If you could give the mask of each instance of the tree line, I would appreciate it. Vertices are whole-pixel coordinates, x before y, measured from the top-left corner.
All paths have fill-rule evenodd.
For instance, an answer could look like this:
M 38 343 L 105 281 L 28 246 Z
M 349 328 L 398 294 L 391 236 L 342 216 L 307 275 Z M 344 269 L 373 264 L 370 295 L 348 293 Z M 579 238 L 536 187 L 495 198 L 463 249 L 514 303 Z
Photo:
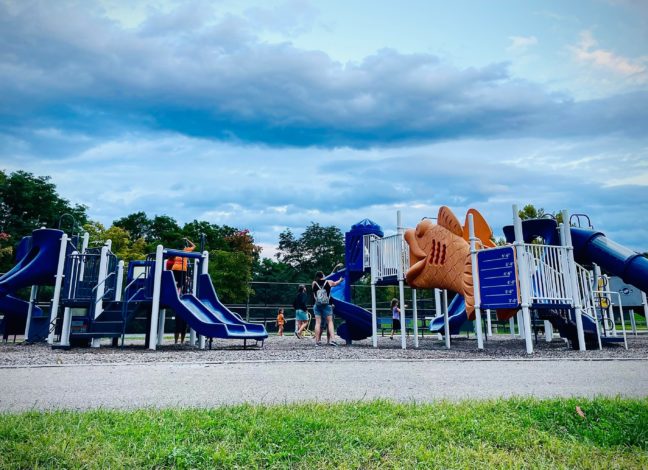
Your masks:
M 88 217 L 88 208 L 82 204 L 75 204 L 61 197 L 48 176 L 36 176 L 26 171 L 0 172 L 0 273 L 8 271 L 15 263 L 15 248 L 22 238 L 39 227 L 60 228 L 70 234 L 90 233 L 90 246 L 100 246 L 109 238 L 112 242 L 112 251 L 121 259 L 127 261 L 141 259 L 154 252 L 158 244 L 174 248 L 182 248 L 185 236 L 199 246 L 204 239 L 204 248 L 210 252 L 210 274 L 221 298 L 227 303 L 242 303 L 255 293 L 249 282 L 295 283 L 310 280 L 316 270 L 327 270 L 344 261 L 344 238 L 340 229 L 334 226 L 325 227 L 313 221 L 298 238 L 288 228 L 280 234 L 275 259 L 261 258 L 261 249 L 248 229 L 196 220 L 181 225 L 174 218 L 167 215 L 156 215 L 149 217 L 143 210 L 114 220 L 109 227 Z M 292 291 L 284 285 L 283 289 L 272 289 L 280 293 L 267 293 L 269 297 L 280 297 L 285 300 L 283 291 Z
M 8 271 L 15 263 L 15 248 L 22 238 L 39 227 L 60 228 L 69 233 L 89 232 L 92 245 L 99 246 L 108 239 L 112 240 L 112 250 L 119 258 L 127 261 L 145 258 L 159 244 L 169 247 L 182 248 L 185 236 L 200 246 L 200 239 L 204 236 L 205 248 L 210 254 L 210 274 L 222 300 L 228 303 L 244 303 L 248 301 L 273 305 L 290 304 L 295 291 L 294 283 L 309 283 L 318 269 L 328 273 L 337 265 L 344 262 L 344 236 L 340 228 L 311 222 L 298 237 L 288 228 L 279 234 L 278 245 L 274 259 L 261 257 L 261 248 L 255 241 L 252 233 L 245 228 L 214 224 L 207 221 L 196 220 L 180 225 L 174 218 L 167 215 L 155 215 L 151 217 L 141 210 L 115 220 L 108 227 L 88 217 L 88 208 L 82 204 L 75 204 L 61 197 L 48 176 L 36 176 L 23 170 L 9 173 L 0 170 L 0 273 Z M 523 219 L 551 216 L 560 221 L 560 212 L 552 213 L 528 203 L 519 213 Z M 369 301 L 369 288 L 362 288 L 367 279 L 360 281 L 355 296 L 356 303 L 365 304 Z M 386 288 L 380 291 L 380 301 L 387 301 L 398 292 L 394 289 Z

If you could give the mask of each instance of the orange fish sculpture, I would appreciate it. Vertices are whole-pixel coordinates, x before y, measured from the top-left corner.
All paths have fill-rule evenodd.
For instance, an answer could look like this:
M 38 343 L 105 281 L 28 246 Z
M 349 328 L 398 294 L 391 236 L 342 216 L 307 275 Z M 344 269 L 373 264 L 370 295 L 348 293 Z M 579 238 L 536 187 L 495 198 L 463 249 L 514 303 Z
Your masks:
M 436 288 L 452 290 L 464 296 L 466 303 L 466 311 L 470 320 L 474 319 L 475 302 L 469 239 L 468 216 L 472 213 L 476 237 L 480 240 L 477 244 L 478 249 L 484 247 L 494 247 L 492 230 L 483 217 L 476 209 L 470 209 L 467 214 L 465 224 L 462 226 L 458 219 L 448 207 L 444 206 L 439 209 L 437 224 L 428 219 L 422 220 L 415 229 L 410 229 L 405 232 L 404 236 L 409 246 L 410 254 L 410 267 L 406 274 L 407 283 L 413 288 Z

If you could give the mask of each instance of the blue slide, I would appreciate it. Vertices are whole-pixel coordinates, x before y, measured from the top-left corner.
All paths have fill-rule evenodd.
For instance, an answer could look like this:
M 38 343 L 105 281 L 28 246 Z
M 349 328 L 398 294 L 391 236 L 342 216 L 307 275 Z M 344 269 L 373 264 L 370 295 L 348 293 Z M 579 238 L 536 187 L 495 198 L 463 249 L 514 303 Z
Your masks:
M 363 308 L 344 300 L 346 287 L 346 278 L 340 284 L 332 288 L 331 293 L 333 300 L 334 314 L 344 319 L 346 321 L 337 328 L 337 335 L 347 342 L 361 340 L 368 338 L 372 336 L 372 325 L 371 327 L 372 316 L 371 312 Z M 346 274 L 344 269 L 343 269 L 326 277 L 327 280 L 335 281 Z
M 644 292 L 648 292 L 648 259 L 637 253 L 610 240 L 601 232 L 579 228 L 571 228 L 572 243 L 574 247 L 574 255 L 577 262 L 583 264 L 595 263 L 612 275 L 620 277 L 625 283 L 633 285 Z
M 34 231 L 31 237 L 25 237 L 19 247 L 18 253 L 22 255 L 15 266 L 5 274 L 0 277 L 0 311 L 5 314 L 4 325 L 4 333 L 20 334 L 24 332 L 29 303 L 11 295 L 21 288 L 37 285 L 53 285 L 58 261 L 62 231 L 53 229 L 40 229 Z M 30 328 L 30 340 L 42 339 L 44 332 L 40 331 L 49 327 L 48 322 L 39 322 L 42 328 Z M 35 306 L 31 314 L 33 318 L 44 318 L 44 312 Z
M 468 319 L 466 310 L 464 297 L 460 295 L 456 295 L 450 303 L 448 307 L 448 319 L 450 330 L 450 334 L 453 335 L 459 334 L 462 326 Z M 445 334 L 445 325 L 444 316 L 442 315 L 434 318 L 430 325 L 430 331 Z
M 201 300 L 192 294 L 178 294 L 173 272 L 164 270 L 162 274 L 161 293 L 160 303 L 162 307 L 173 309 L 176 315 L 180 316 L 199 334 L 209 338 L 247 339 L 258 340 L 264 340 L 268 336 L 264 326 L 244 322 L 236 315 L 223 306 L 218 299 L 208 274 L 202 274 L 199 281 Z
M 344 300 L 343 299 L 344 285 L 346 281 L 344 281 L 334 288 L 331 293 L 333 298 L 334 314 L 344 319 L 346 322 L 339 326 L 336 334 L 346 341 L 353 341 L 362 340 L 372 336 L 372 312 Z

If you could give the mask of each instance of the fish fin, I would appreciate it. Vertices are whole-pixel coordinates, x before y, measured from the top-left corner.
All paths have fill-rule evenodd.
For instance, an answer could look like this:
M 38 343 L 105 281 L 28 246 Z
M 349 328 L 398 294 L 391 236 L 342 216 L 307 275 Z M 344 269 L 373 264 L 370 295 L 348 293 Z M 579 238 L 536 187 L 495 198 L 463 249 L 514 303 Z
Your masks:
M 493 236 L 492 230 L 480 212 L 472 208 L 467 211 L 462 237 L 467 241 L 469 241 L 469 228 L 468 219 L 470 214 L 472 214 L 474 223 L 475 235 L 481 242 L 482 247 L 486 248 L 495 246 L 495 244 L 492 240 Z
M 451 232 L 461 237 L 463 236 L 463 229 L 459 221 L 451 210 L 447 206 L 443 206 L 439 209 L 437 223 L 441 226 L 447 229 Z

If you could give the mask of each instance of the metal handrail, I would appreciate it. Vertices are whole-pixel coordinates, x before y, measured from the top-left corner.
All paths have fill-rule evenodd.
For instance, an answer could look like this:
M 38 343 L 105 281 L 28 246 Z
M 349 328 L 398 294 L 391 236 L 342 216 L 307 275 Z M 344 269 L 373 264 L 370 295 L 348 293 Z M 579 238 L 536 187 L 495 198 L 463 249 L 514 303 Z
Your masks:
M 146 287 L 141 287 L 122 304 L 122 328 L 121 343 L 121 347 L 123 350 L 125 339 L 126 317 L 128 310 L 128 304 Z M 132 285 L 143 276 L 145 277 L 146 272 L 142 272 L 130 282 L 129 282 L 122 292 L 124 294 L 127 292 L 131 285 Z
M 141 272 L 140 274 L 129 283 L 126 286 L 122 291 L 124 294 L 128 289 L 135 281 L 139 280 L 142 276 L 146 274 L 145 272 Z
M 121 344 L 121 348 L 123 349 L 125 341 L 126 319 L 127 314 L 128 310 L 128 305 L 140 292 L 144 290 L 144 287 L 140 287 L 122 306 L 122 327 Z
M 115 271 L 111 272 L 100 282 L 92 288 L 91 292 L 94 292 L 98 287 L 106 282 L 111 276 L 115 275 Z

